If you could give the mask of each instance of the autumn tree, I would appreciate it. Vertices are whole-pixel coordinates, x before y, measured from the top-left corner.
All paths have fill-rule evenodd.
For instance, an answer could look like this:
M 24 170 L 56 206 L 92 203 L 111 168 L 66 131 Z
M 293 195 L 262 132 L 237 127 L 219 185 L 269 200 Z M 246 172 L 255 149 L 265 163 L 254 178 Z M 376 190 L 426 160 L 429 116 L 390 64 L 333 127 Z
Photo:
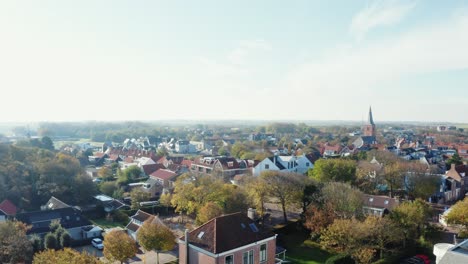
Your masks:
M 106 258 L 111 261 L 118 261 L 121 263 L 132 257 L 137 253 L 137 249 L 136 242 L 128 235 L 124 232 L 115 230 L 108 233 L 104 238 L 103 244 L 104 248 L 103 253 Z
M 317 205 L 312 205 L 307 208 L 305 215 L 305 220 L 304 225 L 307 229 L 311 231 L 312 236 L 318 235 L 319 237 L 325 229 L 334 222 L 336 216 L 329 206 L 320 207 Z
M 411 170 L 406 174 L 405 187 L 409 197 L 413 199 L 417 198 L 425 200 L 435 193 L 436 193 L 440 186 L 441 182 L 441 177 L 438 175 L 428 173 L 424 170 Z
M 91 255 L 85 251 L 83 252 L 79 252 L 70 248 L 65 248 L 62 250 L 55 251 L 57 250 L 50 249 L 34 254 L 33 264 L 47 264 L 51 263 L 64 264 L 101 264 L 102 262 L 96 257 Z
M 104 166 L 105 167 L 101 167 L 98 171 L 98 176 L 104 180 L 108 181 L 113 179 L 113 172 L 111 168 Z
M 200 224 L 202 224 L 209 221 L 210 219 L 214 218 L 223 214 L 223 208 L 217 204 L 213 202 L 208 202 L 202 207 L 200 209 L 197 215 L 196 221 Z
M 325 185 L 321 190 L 322 202 L 324 206 L 329 208 L 338 218 L 347 218 L 358 217 L 362 215 L 363 200 L 364 194 L 359 190 L 355 188 L 348 184 L 339 182 L 330 182 Z
M 451 207 L 450 211 L 446 217 L 446 221 L 450 224 L 461 225 L 463 228 L 459 235 L 462 237 L 468 237 L 468 197 L 461 201 L 458 201 L 456 204 Z
M 320 182 L 325 182 L 336 181 L 352 183 L 356 177 L 356 162 L 352 160 L 344 159 L 320 159 L 315 162 L 313 169 L 308 172 L 309 176 L 316 180 Z
M 265 181 L 262 177 L 250 177 L 246 182 L 244 186 L 245 190 L 246 188 L 247 195 L 251 205 L 258 210 L 259 210 L 260 215 L 263 216 L 265 211 L 265 203 L 267 202 L 268 198 L 268 190 L 267 185 Z
M 423 200 L 417 199 L 418 200 L 404 202 L 394 208 L 390 215 L 391 218 L 404 232 L 405 241 L 411 238 L 418 238 L 421 234 L 424 227 L 427 219 L 431 213 L 431 209 L 429 205 Z
M 273 171 L 263 171 L 260 176 L 265 182 L 269 196 L 277 200 L 281 206 L 283 213 L 284 222 L 287 223 L 287 217 L 286 210 L 287 206 L 300 203 L 304 188 L 305 177 L 299 174 L 292 173 L 288 173 Z
M 134 188 L 130 193 L 131 201 L 131 208 L 134 209 L 139 209 L 140 207 L 140 203 L 146 201 L 148 201 L 150 198 L 150 193 L 138 188 Z
M 368 235 L 366 240 L 367 240 L 369 244 L 373 245 L 375 249 L 379 251 L 380 260 L 384 258 L 384 252 L 391 252 L 392 246 L 402 241 L 403 239 L 403 230 L 396 225 L 390 218 L 386 217 L 368 216 L 365 220 L 363 224 L 363 228 L 367 229 Z
M 159 264 L 159 252 L 163 251 L 167 251 L 173 249 L 176 243 L 176 238 L 170 229 L 163 224 L 159 222 L 155 222 L 145 221 L 137 233 L 137 238 L 141 246 L 147 251 L 154 250 L 157 255 L 157 263 Z
M 32 257 L 33 251 L 32 243 L 28 239 L 26 233 L 29 227 L 20 222 L 15 222 L 7 220 L 8 221 L 0 222 L 0 263 L 15 263 L 26 262 L 31 261 Z

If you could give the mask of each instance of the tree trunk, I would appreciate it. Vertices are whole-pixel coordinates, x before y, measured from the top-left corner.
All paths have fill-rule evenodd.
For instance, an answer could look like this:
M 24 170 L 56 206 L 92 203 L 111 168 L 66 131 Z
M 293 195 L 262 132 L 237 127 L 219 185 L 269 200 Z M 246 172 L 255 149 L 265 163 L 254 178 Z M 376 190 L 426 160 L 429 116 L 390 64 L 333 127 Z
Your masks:
M 157 262 L 155 263 L 159 264 L 159 253 L 160 252 L 156 251 L 157 259 L 156 257 Z
M 288 221 L 286 211 L 285 203 L 283 200 L 281 203 L 282 206 L 284 221 L 286 225 Z

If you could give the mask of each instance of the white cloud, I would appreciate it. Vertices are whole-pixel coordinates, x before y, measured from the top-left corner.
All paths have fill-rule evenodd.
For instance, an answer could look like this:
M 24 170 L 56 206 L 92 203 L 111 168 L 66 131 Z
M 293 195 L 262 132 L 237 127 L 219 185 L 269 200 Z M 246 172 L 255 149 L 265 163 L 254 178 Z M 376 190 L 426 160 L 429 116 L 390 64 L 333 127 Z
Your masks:
M 350 27 L 349 32 L 358 39 L 360 39 L 369 31 L 377 27 L 382 26 L 388 26 L 393 25 L 397 23 L 403 19 L 416 5 L 416 1 L 378 0 L 380 1 L 373 1 L 367 6 L 353 17 Z
M 270 44 L 264 40 L 259 40 L 251 40 L 241 41 L 239 46 L 230 52 L 227 56 L 227 60 L 231 63 L 237 65 L 245 64 L 248 60 L 258 52 L 272 51 L 272 48 Z
M 315 107 L 326 108 L 332 101 L 334 105 L 341 105 L 361 103 L 368 104 L 374 99 L 385 101 L 385 96 L 390 95 L 395 98 L 403 98 L 409 96 L 416 96 L 412 99 L 436 100 L 437 96 L 434 92 L 416 94 L 409 91 L 403 91 L 398 86 L 403 78 L 417 75 L 431 78 L 431 73 L 468 69 L 468 17 L 467 13 L 454 16 L 440 23 L 417 28 L 408 31 L 403 34 L 371 43 L 366 46 L 342 49 L 338 49 L 321 59 L 300 65 L 289 73 L 288 78 L 291 93 L 307 92 L 314 101 Z M 386 91 L 386 95 L 382 95 L 382 86 L 389 87 L 395 85 L 394 91 Z M 341 118 L 353 118 L 345 113 Z M 443 87 L 447 92 L 451 87 Z

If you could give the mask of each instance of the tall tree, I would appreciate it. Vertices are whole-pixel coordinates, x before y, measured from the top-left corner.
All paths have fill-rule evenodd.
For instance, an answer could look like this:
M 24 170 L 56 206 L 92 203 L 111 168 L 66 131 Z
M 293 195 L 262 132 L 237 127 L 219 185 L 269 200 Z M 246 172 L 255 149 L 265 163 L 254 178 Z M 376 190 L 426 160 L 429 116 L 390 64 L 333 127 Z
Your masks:
M 208 221 L 213 218 L 214 218 L 223 214 L 223 208 L 217 204 L 213 202 L 208 202 L 202 207 L 200 209 L 197 215 L 196 221 L 200 224 L 202 224 Z
M 265 181 L 262 177 L 250 177 L 252 178 L 248 179 L 244 186 L 245 186 L 246 191 L 251 204 L 255 208 L 260 211 L 260 215 L 263 216 L 265 212 L 265 203 L 267 202 L 268 196 L 268 190 L 267 185 Z
M 458 201 L 456 204 L 451 207 L 450 211 L 446 217 L 446 219 L 447 223 L 452 224 L 460 225 L 464 228 L 461 231 L 460 236 L 463 237 L 468 237 L 468 197 L 461 201 Z
M 0 263 L 15 263 L 26 262 L 31 261 L 32 257 L 33 251 L 32 243 L 28 239 L 26 234 L 28 227 L 20 222 L 13 222 L 8 220 L 0 223 Z
M 427 220 L 431 213 L 431 207 L 423 200 L 418 199 L 413 201 L 404 202 L 398 206 L 391 212 L 390 217 L 399 227 L 403 229 L 404 233 L 405 241 L 411 238 L 418 238 L 421 234 Z
M 362 211 L 363 201 L 364 194 L 359 190 L 353 187 L 348 184 L 339 182 L 329 182 L 322 188 L 321 192 L 324 205 L 330 208 L 338 218 L 347 218 L 358 217 L 362 215 Z
M 175 241 L 176 237 L 175 236 L 170 229 L 161 223 L 155 222 L 145 221 L 137 234 L 137 238 L 141 246 L 147 251 L 154 250 L 157 255 L 157 263 L 159 264 L 159 251 L 167 251 L 173 249 L 176 243 Z
M 264 180 L 266 184 L 269 196 L 277 200 L 281 206 L 283 213 L 284 222 L 287 223 L 287 215 L 286 210 L 288 205 L 295 204 L 299 204 L 301 200 L 301 196 L 303 193 L 304 187 L 305 177 L 299 174 L 292 173 L 288 173 L 273 171 L 265 171 L 259 176 Z
M 137 253 L 137 249 L 136 242 L 128 235 L 122 231 L 117 231 L 115 230 L 108 233 L 104 238 L 104 243 L 103 241 L 104 248 L 103 253 L 106 258 L 111 261 L 118 261 L 121 263 L 132 257 Z
M 309 171 L 309 176 L 318 181 L 321 182 L 338 181 L 351 183 L 355 181 L 356 175 L 356 168 L 357 166 L 355 161 L 346 159 L 320 159 L 315 162 L 313 169 Z

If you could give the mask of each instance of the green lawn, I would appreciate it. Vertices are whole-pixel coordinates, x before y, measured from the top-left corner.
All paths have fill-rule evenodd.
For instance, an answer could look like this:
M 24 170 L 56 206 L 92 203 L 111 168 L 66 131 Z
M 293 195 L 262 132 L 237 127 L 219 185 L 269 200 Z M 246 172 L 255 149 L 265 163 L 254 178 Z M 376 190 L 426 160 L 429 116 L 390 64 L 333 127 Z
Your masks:
M 325 263 L 327 259 L 333 255 L 330 253 L 319 248 L 316 243 L 308 239 L 309 235 L 306 231 L 295 231 L 289 230 L 293 232 L 286 232 L 281 235 L 281 246 L 283 246 L 287 249 L 286 254 L 287 259 L 293 263 L 304 264 L 314 264 Z
M 124 224 L 120 222 L 113 222 L 109 221 L 104 218 L 99 218 L 101 219 L 94 219 L 90 220 L 93 224 L 97 225 L 104 229 L 107 228 L 121 227 L 124 228 L 127 223 Z

